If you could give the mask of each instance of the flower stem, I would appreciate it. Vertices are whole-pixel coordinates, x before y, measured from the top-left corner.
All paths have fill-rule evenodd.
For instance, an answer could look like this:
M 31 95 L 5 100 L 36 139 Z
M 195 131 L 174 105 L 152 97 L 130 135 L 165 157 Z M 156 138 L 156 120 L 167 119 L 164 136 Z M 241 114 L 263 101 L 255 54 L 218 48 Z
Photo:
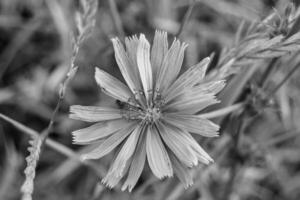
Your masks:
M 242 108 L 243 106 L 244 108 L 244 103 L 239 103 L 219 109 L 218 110 L 207 113 L 201 114 L 197 116 L 201 117 L 206 118 L 208 119 L 215 118 L 226 115 Z

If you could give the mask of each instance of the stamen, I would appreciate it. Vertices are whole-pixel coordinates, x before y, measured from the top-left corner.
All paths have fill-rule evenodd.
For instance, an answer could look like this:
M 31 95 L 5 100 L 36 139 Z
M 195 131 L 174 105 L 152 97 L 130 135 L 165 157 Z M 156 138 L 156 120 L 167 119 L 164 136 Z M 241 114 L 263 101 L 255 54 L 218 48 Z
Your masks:
M 145 109 L 146 109 L 147 106 L 145 104 L 145 100 L 144 96 L 145 96 L 143 91 L 139 90 L 135 90 L 134 93 L 135 100 L 141 104 L 137 107 L 141 107 Z
M 160 116 L 161 116 L 160 109 L 156 107 L 152 108 L 148 108 L 145 113 L 143 120 L 148 124 L 152 124 L 158 120 L 159 120 Z

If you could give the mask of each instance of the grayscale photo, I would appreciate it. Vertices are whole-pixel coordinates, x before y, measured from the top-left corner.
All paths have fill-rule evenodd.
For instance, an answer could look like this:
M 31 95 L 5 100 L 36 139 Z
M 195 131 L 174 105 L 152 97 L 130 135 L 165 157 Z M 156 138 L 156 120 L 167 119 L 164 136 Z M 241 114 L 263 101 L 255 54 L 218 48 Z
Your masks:
M 300 200 L 300 0 L 48 0 L 0 0 L 0 200 L 253 200 Z

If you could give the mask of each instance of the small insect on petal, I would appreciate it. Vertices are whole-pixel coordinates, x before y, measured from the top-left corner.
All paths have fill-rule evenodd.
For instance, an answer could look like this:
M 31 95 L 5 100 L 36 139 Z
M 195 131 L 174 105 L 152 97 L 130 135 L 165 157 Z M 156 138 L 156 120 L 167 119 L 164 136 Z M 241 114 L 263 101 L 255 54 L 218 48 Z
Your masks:
M 152 94 L 151 93 L 153 88 L 152 71 L 150 60 L 150 45 L 149 43 L 143 34 L 140 35 L 139 44 L 137 50 L 137 63 L 140 74 L 140 76 L 143 86 L 145 95 L 148 102 L 151 100 L 152 96 Z
M 172 168 L 170 159 L 163 144 L 159 135 L 159 134 L 156 129 L 152 127 L 148 127 L 146 139 L 146 149 L 148 162 L 151 169 L 154 175 L 161 179 L 165 177 L 169 177 L 173 176 L 173 170 Z
M 189 169 L 201 163 L 208 164 L 214 161 L 190 134 L 194 133 L 202 136 L 211 137 L 217 136 L 220 127 L 197 113 L 208 106 L 217 102 L 216 95 L 225 85 L 224 78 L 216 75 L 204 77 L 211 58 L 206 58 L 196 65 L 191 67 L 184 73 L 178 77 L 184 58 L 185 50 L 188 46 L 176 39 L 168 50 L 167 32 L 156 31 L 152 48 L 143 33 L 139 38 L 135 36 L 125 38 L 126 50 L 118 38 L 112 39 L 117 63 L 127 85 L 100 69 L 96 69 L 95 76 L 96 81 L 105 93 L 121 102 L 119 109 L 102 107 L 86 106 L 71 106 L 71 112 L 70 117 L 84 121 L 97 123 L 91 126 L 73 132 L 74 142 L 78 144 L 92 144 L 92 150 L 82 155 L 81 159 L 98 159 L 106 155 L 115 149 L 116 151 L 114 158 L 106 175 L 102 180 L 105 185 L 111 188 L 116 186 L 121 180 L 125 178 L 121 189 L 130 191 L 134 188 L 143 172 L 146 159 L 153 174 L 160 179 L 171 176 L 175 173 L 186 188 L 194 182 Z M 217 74 L 225 74 L 226 70 L 221 68 Z

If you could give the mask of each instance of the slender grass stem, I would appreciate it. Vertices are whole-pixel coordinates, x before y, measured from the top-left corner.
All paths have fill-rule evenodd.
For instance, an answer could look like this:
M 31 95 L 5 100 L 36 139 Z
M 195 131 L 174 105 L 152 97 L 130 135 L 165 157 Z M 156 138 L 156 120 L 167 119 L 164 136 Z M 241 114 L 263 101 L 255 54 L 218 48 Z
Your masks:
M 230 113 L 234 112 L 242 108 L 243 106 L 244 108 L 244 103 L 238 103 L 230 106 L 224 107 L 226 108 L 218 109 L 218 110 L 207 113 L 201 114 L 197 116 L 205 118 L 209 119 L 214 118 L 215 118 L 226 115 Z
M 123 39 L 125 36 L 125 35 L 122 24 L 120 16 L 118 11 L 117 8 L 115 0 L 108 0 L 109 4 L 109 6 L 112 17 L 114 25 L 117 31 L 119 36 Z
M 179 29 L 177 35 L 176 33 L 176 37 L 180 37 L 185 27 L 188 22 L 188 20 L 189 20 L 193 9 L 196 4 L 196 0 L 192 0 L 194 1 L 190 4 L 188 9 L 185 14 L 182 22 Z
M 98 176 L 103 177 L 105 173 L 104 174 L 104 169 L 100 168 L 102 167 L 93 162 L 80 159 L 79 155 L 71 149 L 62 144 L 50 139 L 46 139 L 45 142 L 46 145 L 63 155 L 64 155 L 88 167 L 94 171 Z M 34 130 L 33 129 L 29 128 L 22 124 L 0 113 L 0 118 L 7 122 L 11 124 L 16 128 L 21 131 L 33 138 L 40 137 L 40 134 Z
M 286 82 L 294 73 L 298 68 L 299 70 L 300 63 L 297 63 L 292 69 L 283 79 L 272 91 L 268 94 L 267 99 L 269 98 L 277 92 Z

